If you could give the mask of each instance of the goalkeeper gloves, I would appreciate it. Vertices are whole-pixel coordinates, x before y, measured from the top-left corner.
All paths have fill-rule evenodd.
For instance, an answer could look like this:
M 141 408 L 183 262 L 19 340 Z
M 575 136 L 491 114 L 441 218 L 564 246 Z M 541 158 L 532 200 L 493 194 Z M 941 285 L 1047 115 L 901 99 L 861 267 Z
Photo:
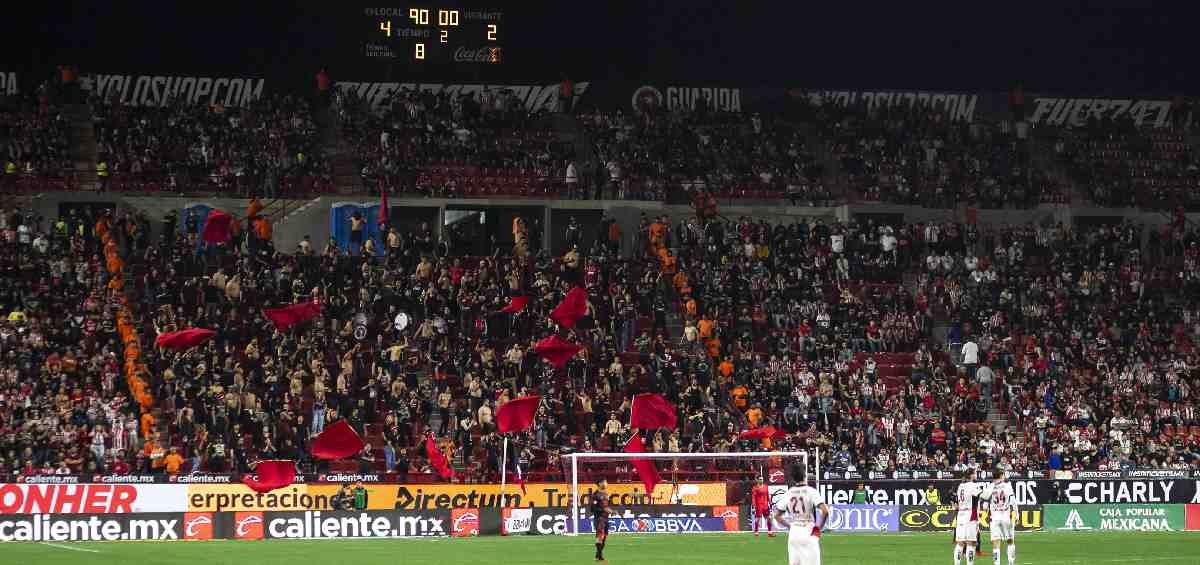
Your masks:
M 816 526 L 815 525 L 812 529 L 811 535 L 818 538 L 822 536 L 821 535 L 822 531 L 820 527 Z

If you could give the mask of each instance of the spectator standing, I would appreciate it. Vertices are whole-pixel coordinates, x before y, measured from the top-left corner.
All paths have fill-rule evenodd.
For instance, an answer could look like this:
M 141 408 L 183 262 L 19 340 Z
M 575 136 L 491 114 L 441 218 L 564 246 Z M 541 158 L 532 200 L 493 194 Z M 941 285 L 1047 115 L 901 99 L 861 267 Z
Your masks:
M 961 349 L 962 361 L 966 375 L 970 379 L 974 379 L 976 370 L 979 364 L 979 346 L 975 341 L 973 336 L 968 336 L 963 344 Z

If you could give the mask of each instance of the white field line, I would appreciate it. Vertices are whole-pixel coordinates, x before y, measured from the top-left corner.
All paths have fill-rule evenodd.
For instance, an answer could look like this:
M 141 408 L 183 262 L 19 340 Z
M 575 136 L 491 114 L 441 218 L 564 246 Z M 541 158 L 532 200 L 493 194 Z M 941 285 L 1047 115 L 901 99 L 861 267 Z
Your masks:
M 43 545 L 59 549 L 79 552 L 92 553 L 100 553 L 99 550 L 87 548 L 49 542 L 39 542 Z

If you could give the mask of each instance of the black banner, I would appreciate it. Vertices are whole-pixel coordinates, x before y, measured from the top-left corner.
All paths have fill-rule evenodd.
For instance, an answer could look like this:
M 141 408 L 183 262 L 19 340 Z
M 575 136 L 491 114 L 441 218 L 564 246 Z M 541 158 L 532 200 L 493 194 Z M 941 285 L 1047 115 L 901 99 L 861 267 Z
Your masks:
M 1074 479 L 1066 480 L 1044 479 L 1022 479 L 1013 477 L 1009 482 L 1013 485 L 1017 504 L 1024 506 L 1057 503 L 1086 504 L 1135 503 L 1200 503 L 1200 480 L 1192 479 Z M 865 487 L 867 504 L 885 505 L 889 504 L 921 506 L 949 502 L 961 480 L 929 479 L 925 480 L 903 480 L 822 481 L 818 487 L 826 502 L 832 504 L 849 504 L 859 483 Z M 931 500 L 931 486 L 936 493 L 936 500 Z
M 900 531 L 948 531 L 954 529 L 956 510 L 954 506 L 949 505 L 901 506 L 899 521 Z M 1028 507 L 1020 506 L 1017 520 L 1014 526 L 1019 531 L 1028 531 L 1039 530 L 1043 527 L 1044 519 L 1042 506 L 1034 506 Z M 984 529 L 990 529 L 990 516 L 988 511 L 983 511 L 980 515 L 980 527 Z
M 571 511 L 567 509 L 541 508 L 505 508 L 501 514 L 502 531 L 508 535 L 522 534 L 526 533 L 534 535 L 560 535 L 568 533 L 572 525 Z M 745 515 L 744 509 L 734 506 L 711 507 L 707 506 L 662 505 L 664 506 L 633 506 L 614 509 L 611 518 L 722 518 L 735 520 L 735 524 L 741 524 L 741 516 Z M 590 519 L 587 509 L 580 506 L 579 513 L 580 520 Z
M 305 511 L 301 512 L 255 512 L 237 513 L 243 520 L 257 515 L 259 519 L 258 526 L 236 526 L 232 539 L 301 539 L 443 537 L 450 536 L 455 530 L 454 518 L 460 518 L 458 529 L 467 528 L 466 522 L 469 512 L 432 511 L 422 512 L 384 511 L 338 512 Z M 475 523 L 478 524 L 478 512 L 473 510 Z M 478 526 L 474 530 L 478 535 Z
M 111 541 L 147 540 L 163 541 L 187 539 L 212 539 L 213 517 L 206 513 L 189 514 L 181 513 L 144 513 L 140 514 L 17 514 L 0 516 L 0 542 L 16 541 L 33 542 Z

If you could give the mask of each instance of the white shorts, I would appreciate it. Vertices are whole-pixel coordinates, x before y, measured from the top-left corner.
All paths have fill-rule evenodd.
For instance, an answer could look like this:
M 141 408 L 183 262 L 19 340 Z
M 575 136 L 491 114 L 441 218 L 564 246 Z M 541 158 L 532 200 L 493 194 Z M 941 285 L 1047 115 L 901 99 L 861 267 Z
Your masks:
M 992 540 L 998 540 L 1011 541 L 1014 539 L 1015 529 L 1012 519 L 1005 519 L 1003 520 L 993 520 L 990 526 L 990 536 Z
M 809 532 L 812 526 L 807 526 L 808 531 L 794 531 L 789 532 L 788 551 L 789 565 L 820 565 L 821 561 L 820 552 L 820 538 L 812 536 Z
M 955 538 L 956 542 L 970 542 L 972 545 L 976 543 L 978 535 L 978 521 L 967 521 L 956 524 L 955 532 Z

